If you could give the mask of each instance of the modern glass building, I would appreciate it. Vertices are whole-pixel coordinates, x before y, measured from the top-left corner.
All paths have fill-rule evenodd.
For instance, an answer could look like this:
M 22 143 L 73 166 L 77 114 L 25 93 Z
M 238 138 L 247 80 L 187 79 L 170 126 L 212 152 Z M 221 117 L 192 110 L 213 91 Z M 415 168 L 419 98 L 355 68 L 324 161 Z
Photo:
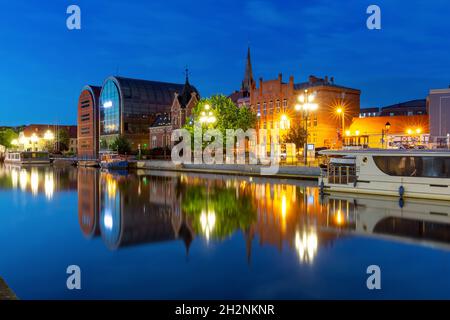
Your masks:
M 174 99 L 175 92 L 181 92 L 183 88 L 184 84 L 179 84 L 142 80 L 111 76 L 104 81 L 100 96 L 100 146 L 101 150 L 108 150 L 111 143 L 119 134 L 131 141 L 132 149 L 137 150 L 139 145 L 144 149 L 148 148 L 148 131 L 150 126 L 155 120 L 158 115 L 169 112 Z

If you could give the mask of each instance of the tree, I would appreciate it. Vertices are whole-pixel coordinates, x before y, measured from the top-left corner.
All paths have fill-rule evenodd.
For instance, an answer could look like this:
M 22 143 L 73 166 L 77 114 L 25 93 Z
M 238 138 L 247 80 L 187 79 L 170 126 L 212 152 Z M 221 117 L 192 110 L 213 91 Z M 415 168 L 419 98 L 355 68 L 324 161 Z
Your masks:
M 117 136 L 114 141 L 110 144 L 110 149 L 116 151 L 120 154 L 129 154 L 131 151 L 131 145 L 130 143 L 125 137 L 121 136 Z
M 253 128 L 256 122 L 256 115 L 248 106 L 239 107 L 235 105 L 233 101 L 224 95 L 216 95 L 209 98 L 202 99 L 194 108 L 192 114 L 192 121 L 186 124 L 184 128 L 188 130 L 193 134 L 194 130 L 194 124 L 200 120 L 204 112 L 208 117 L 210 112 L 215 117 L 215 121 L 211 123 L 202 124 L 203 129 L 217 129 L 221 131 L 225 140 L 227 129 L 242 129 L 245 131 L 250 128 Z M 210 109 L 206 109 L 208 105 Z
M 237 125 L 237 128 L 241 128 L 245 131 L 255 126 L 257 119 L 256 113 L 251 110 L 248 106 L 245 105 L 240 108 L 239 109 Z
M 297 124 L 296 124 L 290 128 L 285 137 L 284 140 L 287 143 L 293 143 L 298 147 L 303 147 L 306 141 L 306 135 L 307 135 L 306 131 L 301 125 Z
M 2 145 L 6 147 L 6 148 L 10 148 L 12 145 L 12 141 L 18 138 L 18 134 L 13 130 L 9 128 L 5 128 L 0 130 L 0 145 Z
M 70 141 L 70 137 L 68 131 L 65 129 L 59 129 L 57 133 L 57 150 L 62 151 L 67 151 L 69 148 Z

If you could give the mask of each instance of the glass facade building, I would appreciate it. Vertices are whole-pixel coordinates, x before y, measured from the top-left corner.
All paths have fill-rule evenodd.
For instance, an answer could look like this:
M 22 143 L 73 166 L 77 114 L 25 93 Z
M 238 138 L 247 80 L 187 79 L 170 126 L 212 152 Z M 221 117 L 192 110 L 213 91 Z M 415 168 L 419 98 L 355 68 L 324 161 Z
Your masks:
M 118 135 L 122 135 L 130 141 L 133 150 L 138 150 L 139 144 L 143 150 L 149 147 L 148 135 L 150 126 L 160 114 L 169 113 L 174 99 L 175 92 L 182 92 L 184 84 L 180 84 L 151 81 L 118 77 L 109 77 L 104 82 L 100 96 L 100 146 L 101 150 L 108 150 L 111 143 Z

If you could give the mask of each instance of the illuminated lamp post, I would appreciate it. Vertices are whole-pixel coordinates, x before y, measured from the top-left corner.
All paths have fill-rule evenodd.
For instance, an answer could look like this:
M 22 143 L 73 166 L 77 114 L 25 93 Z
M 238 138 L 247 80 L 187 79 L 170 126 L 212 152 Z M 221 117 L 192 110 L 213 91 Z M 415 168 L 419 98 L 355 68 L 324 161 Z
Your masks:
M 298 100 L 300 103 L 295 106 L 296 111 L 303 111 L 303 115 L 305 119 L 305 134 L 306 136 L 304 148 L 304 164 L 307 165 L 308 131 L 308 121 L 310 113 L 310 112 L 315 111 L 318 109 L 318 104 L 314 103 L 315 95 L 313 94 L 308 94 L 308 90 L 304 90 L 304 94 L 299 95 Z

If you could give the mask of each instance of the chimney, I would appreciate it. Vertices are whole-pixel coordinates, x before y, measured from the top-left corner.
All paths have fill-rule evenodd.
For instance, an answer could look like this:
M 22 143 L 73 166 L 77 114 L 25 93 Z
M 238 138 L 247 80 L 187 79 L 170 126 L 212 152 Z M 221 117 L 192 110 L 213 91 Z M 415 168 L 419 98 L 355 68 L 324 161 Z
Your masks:
M 278 76 L 278 80 L 281 84 L 282 82 L 282 73 L 279 73 Z
M 328 84 L 328 76 L 325 76 L 324 80 L 325 84 Z
M 309 77 L 309 84 L 314 84 L 316 82 L 317 78 L 315 76 L 311 75 Z
M 330 80 L 331 84 L 334 84 L 334 77 L 332 76 L 331 75 Z
M 291 75 L 289 78 L 289 88 L 293 90 L 294 88 L 294 77 Z

